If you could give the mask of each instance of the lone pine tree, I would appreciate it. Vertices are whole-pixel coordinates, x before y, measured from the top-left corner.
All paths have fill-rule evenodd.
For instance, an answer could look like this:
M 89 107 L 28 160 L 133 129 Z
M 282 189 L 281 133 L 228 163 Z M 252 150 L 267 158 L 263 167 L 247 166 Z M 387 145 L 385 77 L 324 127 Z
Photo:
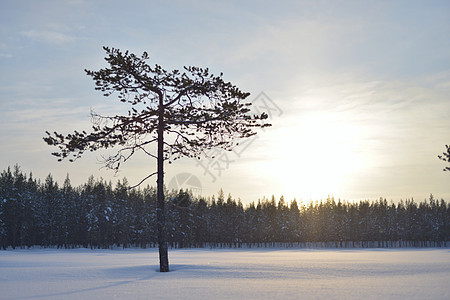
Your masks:
M 96 89 L 101 91 L 106 96 L 116 95 L 119 101 L 127 103 L 131 105 L 127 115 L 104 116 L 91 112 L 93 124 L 91 133 L 75 131 L 66 135 L 55 132 L 44 137 L 46 143 L 60 149 L 52 154 L 60 161 L 67 158 L 71 161 L 78 159 L 86 151 L 95 151 L 101 149 L 114 148 L 114 154 L 105 158 L 105 166 L 116 171 L 136 153 L 141 152 L 157 160 L 157 170 L 144 178 L 138 185 L 151 176 L 157 175 L 157 220 L 160 272 L 169 272 L 167 237 L 166 239 L 164 185 L 164 160 L 171 162 L 181 157 L 199 158 L 205 151 L 217 146 L 229 151 L 238 144 L 239 138 L 247 138 L 256 134 L 253 128 L 271 126 L 264 121 L 268 114 L 252 115 L 249 106 L 252 104 L 243 102 L 250 94 L 242 91 L 234 85 L 222 79 L 222 73 L 218 76 L 209 73 L 209 68 L 185 67 L 183 71 L 175 70 L 169 72 L 158 65 L 150 66 L 147 62 L 150 56 L 145 52 L 139 57 L 127 51 L 123 53 L 118 49 L 104 47 L 106 54 L 105 59 L 110 67 L 96 71 L 84 70 L 95 81 Z M 156 143 L 156 151 L 151 150 Z

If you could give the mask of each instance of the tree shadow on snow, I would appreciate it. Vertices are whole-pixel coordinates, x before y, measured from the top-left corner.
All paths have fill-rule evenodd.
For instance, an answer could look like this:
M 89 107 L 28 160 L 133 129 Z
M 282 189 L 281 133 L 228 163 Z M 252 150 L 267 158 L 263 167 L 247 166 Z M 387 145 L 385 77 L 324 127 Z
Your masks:
M 105 269 L 105 275 L 109 277 L 118 279 L 123 278 L 134 278 L 140 280 L 147 280 L 160 274 L 159 267 L 158 265 L 141 265 L 137 266 L 131 266 L 116 268 Z M 216 269 L 221 269 L 216 266 L 210 265 L 186 264 L 170 264 L 170 272 L 164 272 L 164 274 L 170 274 L 174 272 L 181 271 L 198 271 Z
M 200 273 L 205 270 L 217 269 L 221 269 L 216 266 L 202 265 L 190 265 L 174 264 L 170 266 L 170 272 L 161 273 L 159 270 L 159 266 L 155 265 L 144 265 L 109 268 L 99 271 L 104 274 L 100 280 L 118 280 L 118 281 L 111 283 L 88 288 L 84 288 L 45 294 L 35 295 L 24 297 L 13 298 L 10 300 L 19 299 L 43 299 L 51 297 L 61 297 L 95 291 L 116 287 L 141 281 L 145 281 L 162 275 L 169 276 L 177 272 L 182 271 L 194 272 L 199 271 Z
M 186 265 L 178 264 L 174 264 L 170 266 L 170 272 L 185 271 L 195 271 L 214 270 L 219 270 L 226 269 L 213 265 L 206 265 L 190 264 Z M 159 269 L 157 269 L 156 270 L 159 274 Z

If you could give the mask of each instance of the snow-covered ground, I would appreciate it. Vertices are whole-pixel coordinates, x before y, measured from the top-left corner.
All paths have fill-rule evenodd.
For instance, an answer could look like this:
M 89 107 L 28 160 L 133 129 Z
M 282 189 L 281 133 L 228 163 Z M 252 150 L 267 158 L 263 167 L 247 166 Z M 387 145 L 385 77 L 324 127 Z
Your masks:
M 156 249 L 95 250 L 85 249 L 63 250 L 47 249 L 0 251 L 0 299 L 214 299 L 450 299 L 450 249 L 370 249 L 366 250 L 280 249 L 221 249 L 170 250 L 169 255 L 172 271 L 168 273 L 158 273 L 158 253 Z

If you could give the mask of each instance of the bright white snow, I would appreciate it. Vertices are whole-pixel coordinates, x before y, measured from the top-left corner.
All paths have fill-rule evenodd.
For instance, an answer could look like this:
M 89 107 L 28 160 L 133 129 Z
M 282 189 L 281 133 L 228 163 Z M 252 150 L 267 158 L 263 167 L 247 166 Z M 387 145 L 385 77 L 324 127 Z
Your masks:
M 368 249 L 363 250 L 283 249 L 220 249 L 170 250 L 171 273 L 158 273 L 158 253 L 156 249 L 95 250 L 85 249 L 64 250 L 48 249 L 0 251 L 0 299 L 214 299 L 401 299 L 450 299 L 450 249 Z

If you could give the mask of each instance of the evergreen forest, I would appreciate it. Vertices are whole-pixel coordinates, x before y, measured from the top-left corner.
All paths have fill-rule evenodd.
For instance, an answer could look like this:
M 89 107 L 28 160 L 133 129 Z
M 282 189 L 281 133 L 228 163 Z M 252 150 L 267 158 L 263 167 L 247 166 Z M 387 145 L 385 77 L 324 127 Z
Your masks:
M 411 199 L 395 203 L 382 198 L 375 201 L 364 200 L 359 202 L 337 201 L 333 198 L 301 204 L 295 200 L 287 201 L 283 198 L 264 198 L 246 205 L 220 190 L 218 195 L 209 197 L 195 196 L 189 191 L 166 191 L 167 217 L 166 215 L 169 246 L 173 248 L 198 247 L 433 247 L 446 247 L 450 238 L 450 203 L 430 197 L 418 203 Z M 85 247 L 98 248 L 127 247 L 157 247 L 156 210 L 156 189 L 152 186 L 130 189 L 126 179 L 120 180 L 114 185 L 101 179 L 96 180 L 91 176 L 84 185 L 72 187 L 68 176 L 61 187 L 50 174 L 43 182 L 23 173 L 18 166 L 3 171 L 0 175 L 0 245 L 2 249 L 31 247 L 35 246 L 64 248 Z

